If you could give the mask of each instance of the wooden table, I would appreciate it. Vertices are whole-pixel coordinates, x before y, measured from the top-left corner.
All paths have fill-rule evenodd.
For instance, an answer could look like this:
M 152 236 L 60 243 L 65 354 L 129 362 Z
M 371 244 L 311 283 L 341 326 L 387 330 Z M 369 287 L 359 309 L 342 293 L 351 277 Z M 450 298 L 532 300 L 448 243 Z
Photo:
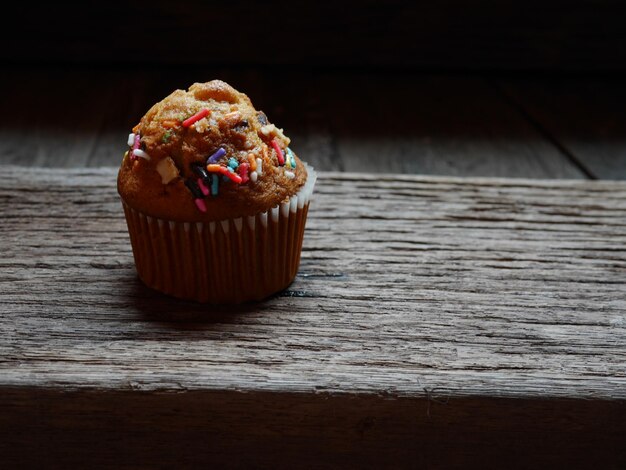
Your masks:
M 123 468 L 190 467 L 209 462 L 221 467 L 301 468 L 308 467 L 432 468 L 477 465 L 488 468 L 594 466 L 598 468 L 624 468 L 626 460 L 626 182 L 429 177 L 322 172 L 311 209 L 299 275 L 287 290 L 264 302 L 222 309 L 175 300 L 146 289 L 136 278 L 125 224 L 115 188 L 116 169 L 34 169 L 5 166 L 0 174 L 0 420 L 0 454 L 3 468 L 90 466 Z

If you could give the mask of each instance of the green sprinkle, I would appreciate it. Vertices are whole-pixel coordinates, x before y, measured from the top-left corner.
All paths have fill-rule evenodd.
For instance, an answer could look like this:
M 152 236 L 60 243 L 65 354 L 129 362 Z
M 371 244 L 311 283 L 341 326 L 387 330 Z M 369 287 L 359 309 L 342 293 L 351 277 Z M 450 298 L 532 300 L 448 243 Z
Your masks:
M 172 133 L 171 129 L 168 129 L 162 137 L 162 143 L 168 143 L 171 137 Z

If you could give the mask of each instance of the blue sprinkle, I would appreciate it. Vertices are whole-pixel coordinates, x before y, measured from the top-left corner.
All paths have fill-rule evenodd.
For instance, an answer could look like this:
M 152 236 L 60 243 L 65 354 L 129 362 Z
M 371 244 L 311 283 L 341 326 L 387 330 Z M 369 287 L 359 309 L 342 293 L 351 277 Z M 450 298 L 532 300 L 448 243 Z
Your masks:
M 287 147 L 286 151 L 290 166 L 293 168 L 296 168 L 296 163 L 295 156 L 292 150 L 288 147 Z
M 225 155 L 226 154 L 226 150 L 222 148 L 219 148 L 214 154 L 209 157 L 208 156 L 207 162 L 208 164 L 217 163 L 219 159 Z
M 228 161 L 228 167 L 234 170 L 238 168 L 239 164 L 238 160 L 233 157 L 231 157 Z
M 212 196 L 216 196 L 218 195 L 219 185 L 219 179 L 218 175 L 211 175 L 211 192 Z

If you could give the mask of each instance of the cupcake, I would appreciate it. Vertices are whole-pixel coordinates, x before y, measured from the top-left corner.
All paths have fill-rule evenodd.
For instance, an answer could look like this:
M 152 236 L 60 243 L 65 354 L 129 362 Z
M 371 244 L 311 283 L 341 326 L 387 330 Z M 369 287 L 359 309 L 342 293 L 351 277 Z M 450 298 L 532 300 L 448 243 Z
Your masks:
M 293 281 L 298 269 L 307 213 L 316 177 L 314 170 L 301 161 L 290 147 L 290 139 L 260 111 L 255 110 L 249 98 L 223 81 L 214 80 L 207 83 L 195 83 L 187 91 L 177 90 L 151 108 L 128 137 L 129 150 L 124 154 L 117 182 L 125 214 L 138 277 L 149 287 L 179 298 L 212 303 L 236 303 L 262 299 L 285 288 Z

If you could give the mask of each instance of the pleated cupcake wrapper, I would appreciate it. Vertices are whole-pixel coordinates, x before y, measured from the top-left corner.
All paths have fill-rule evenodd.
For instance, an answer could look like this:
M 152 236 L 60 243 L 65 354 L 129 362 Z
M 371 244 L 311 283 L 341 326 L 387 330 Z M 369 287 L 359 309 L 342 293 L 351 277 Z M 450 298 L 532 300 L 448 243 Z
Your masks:
M 131 243 L 138 275 L 147 286 L 179 298 L 211 303 L 238 303 L 251 300 L 260 300 L 287 287 L 295 278 L 299 265 L 306 218 L 316 178 L 313 168 L 307 167 L 308 175 L 306 184 L 287 201 L 265 212 L 250 216 L 213 222 L 189 223 L 170 221 L 151 217 L 132 208 L 123 202 Z

